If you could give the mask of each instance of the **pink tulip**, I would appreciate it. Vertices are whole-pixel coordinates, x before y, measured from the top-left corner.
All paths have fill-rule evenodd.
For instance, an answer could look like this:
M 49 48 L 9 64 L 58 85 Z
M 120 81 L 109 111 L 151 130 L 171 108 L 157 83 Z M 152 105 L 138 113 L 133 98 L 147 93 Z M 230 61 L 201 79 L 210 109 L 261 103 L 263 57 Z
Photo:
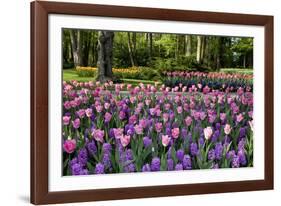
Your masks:
M 185 119 L 185 124 L 188 126 L 190 126 L 192 122 L 192 118 L 189 116 L 188 115 Z
M 236 116 L 236 118 L 237 122 L 241 122 L 243 119 L 244 118 L 242 114 L 240 112 L 240 114 Z
M 91 117 L 92 115 L 92 109 L 91 108 L 87 108 L 85 111 L 87 117 Z
M 122 146 L 125 147 L 130 143 L 130 135 L 122 135 L 120 139 Z
M 179 128 L 173 128 L 172 131 L 172 137 L 176 139 L 179 137 L 180 132 Z
M 168 146 L 169 142 L 170 142 L 170 137 L 167 135 L 162 135 L 162 144 L 164 147 Z
M 103 143 L 104 139 L 103 140 L 104 135 L 104 131 L 99 129 L 93 129 L 92 131 L 92 135 L 96 141 L 100 141 L 99 142 Z
M 65 140 L 64 145 L 63 143 L 63 147 L 64 151 L 70 154 L 74 152 L 76 147 L 76 142 L 73 138 L 72 140 Z
M 80 120 L 81 119 L 77 118 L 73 121 L 72 120 L 72 124 L 75 129 L 78 129 L 80 126 Z
M 114 128 L 113 131 L 114 135 L 116 139 L 120 139 L 121 137 L 122 136 L 123 136 L 124 129 L 122 128 Z
M 63 116 L 63 124 L 65 125 L 69 125 L 71 117 L 69 116 Z
M 206 140 L 210 139 L 212 135 L 213 131 L 211 127 L 208 127 L 204 129 L 204 135 Z
M 158 122 L 155 124 L 155 128 L 158 133 L 160 133 L 163 127 L 162 123 Z
M 232 129 L 230 125 L 228 124 L 226 124 L 224 128 L 224 131 L 226 135 L 229 135 Z

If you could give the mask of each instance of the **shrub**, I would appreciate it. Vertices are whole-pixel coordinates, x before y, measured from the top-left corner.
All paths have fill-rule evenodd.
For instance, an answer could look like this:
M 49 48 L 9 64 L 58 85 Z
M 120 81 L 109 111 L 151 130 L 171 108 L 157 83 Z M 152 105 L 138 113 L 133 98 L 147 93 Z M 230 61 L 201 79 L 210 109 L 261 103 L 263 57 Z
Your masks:
M 76 71 L 79 77 L 96 77 L 97 73 L 97 68 L 93 67 L 78 67 L 77 66 Z

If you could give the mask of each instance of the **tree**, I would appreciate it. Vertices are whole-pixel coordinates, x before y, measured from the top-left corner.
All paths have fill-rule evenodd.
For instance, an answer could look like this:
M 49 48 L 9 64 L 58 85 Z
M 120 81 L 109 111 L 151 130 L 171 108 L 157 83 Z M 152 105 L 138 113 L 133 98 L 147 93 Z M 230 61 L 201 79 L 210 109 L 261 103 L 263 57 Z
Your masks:
M 82 65 L 82 59 L 81 38 L 80 30 L 75 30 L 71 29 L 70 32 L 71 41 L 73 56 L 74 66 L 76 67 Z
M 185 35 L 185 56 L 190 56 L 192 51 L 192 44 L 191 46 L 192 40 L 192 36 L 190 35 Z
M 104 82 L 112 79 L 113 77 L 112 67 L 113 49 L 113 44 L 114 32 L 106 31 L 101 31 L 99 32 L 98 43 L 98 60 L 97 64 L 98 68 L 98 75 L 97 80 Z
M 233 43 L 232 50 L 242 57 L 243 59 L 243 67 L 246 68 L 247 66 L 247 58 L 250 53 L 252 57 L 253 47 L 253 39 L 251 38 L 235 38 L 234 40 L 233 38 Z
M 149 51 L 150 61 L 152 59 L 153 51 L 153 34 L 151 33 L 149 33 L 149 40 L 150 44 Z
M 128 48 L 131 64 L 134 68 L 135 64 L 133 52 L 132 50 L 133 50 L 131 41 L 130 32 L 127 32 L 128 42 Z M 135 48 L 135 45 L 134 46 Z

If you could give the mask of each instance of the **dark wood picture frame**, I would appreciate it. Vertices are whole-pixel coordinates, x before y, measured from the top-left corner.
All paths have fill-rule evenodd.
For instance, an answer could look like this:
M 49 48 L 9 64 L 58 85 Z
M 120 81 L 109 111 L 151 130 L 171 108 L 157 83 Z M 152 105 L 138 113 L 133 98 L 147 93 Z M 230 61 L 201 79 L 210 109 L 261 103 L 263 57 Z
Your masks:
M 87 4 L 48 2 L 35 1 L 31 3 L 31 203 L 36 204 L 61 203 L 87 201 L 111 200 L 118 199 L 139 198 L 184 195 L 211 193 L 229 192 L 259 190 L 273 189 L 274 180 L 273 177 L 273 83 L 273 16 L 239 14 L 191 11 L 163 9 L 111 6 Z M 265 153 L 264 163 L 265 167 L 265 176 L 264 180 L 239 181 L 227 182 L 174 185 L 126 188 L 104 189 L 73 191 L 49 192 L 48 187 L 48 14 L 62 14 L 113 17 L 164 20 L 230 24 L 251 25 L 264 26 L 265 30 L 265 51 L 264 49 L 265 62 L 264 66 L 265 72 L 264 82 L 265 86 L 265 100 L 264 104 L 265 110 L 265 145 L 264 149 Z

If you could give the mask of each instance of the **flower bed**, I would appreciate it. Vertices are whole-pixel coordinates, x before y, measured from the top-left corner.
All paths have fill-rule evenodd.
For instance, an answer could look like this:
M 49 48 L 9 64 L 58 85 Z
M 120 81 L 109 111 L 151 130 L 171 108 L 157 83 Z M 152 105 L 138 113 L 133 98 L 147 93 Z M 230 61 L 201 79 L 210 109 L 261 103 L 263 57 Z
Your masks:
M 119 84 L 115 85 L 111 82 L 104 84 L 90 82 L 82 83 L 74 81 L 67 83 L 63 82 L 63 152 L 63 175 L 79 175 L 112 173 L 162 171 L 248 167 L 253 166 L 253 94 L 240 87 L 235 94 L 228 92 L 212 91 L 201 93 L 194 91 L 187 93 L 179 92 L 174 88 L 168 88 L 164 86 L 146 85 L 141 84 L 137 86 Z
M 127 68 L 113 68 L 112 71 L 115 77 L 121 79 L 131 79 L 150 80 L 160 80 L 161 78 L 160 74 L 157 71 L 147 67 L 131 67 Z M 95 67 L 78 67 L 77 66 L 76 71 L 79 77 L 95 77 L 97 74 L 97 68 Z
M 240 87 L 247 88 L 247 91 L 252 91 L 253 87 L 253 75 L 249 74 L 235 73 L 231 74 L 216 72 L 205 73 L 201 72 L 180 72 L 176 71 L 174 72 L 164 72 L 164 78 L 163 83 L 167 86 L 171 87 L 182 86 L 187 86 L 188 90 L 192 90 L 196 89 L 198 91 L 203 91 L 203 88 L 207 87 L 211 89 L 223 91 L 236 91 Z

